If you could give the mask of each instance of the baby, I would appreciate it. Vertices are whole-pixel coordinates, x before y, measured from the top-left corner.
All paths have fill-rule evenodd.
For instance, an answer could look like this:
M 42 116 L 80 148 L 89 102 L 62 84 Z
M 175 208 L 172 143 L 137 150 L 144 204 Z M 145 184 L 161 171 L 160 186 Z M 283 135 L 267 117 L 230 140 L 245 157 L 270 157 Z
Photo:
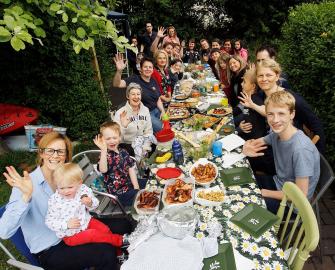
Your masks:
M 88 211 L 94 209 L 98 206 L 99 202 L 90 188 L 82 183 L 83 173 L 79 165 L 72 163 L 65 163 L 56 168 L 53 174 L 54 183 L 56 184 L 56 192 L 50 198 L 48 202 L 48 210 L 45 221 L 47 226 L 60 238 L 69 246 L 73 246 L 91 243 L 109 243 L 116 247 L 121 247 L 123 242 L 123 235 L 114 234 L 110 231 L 109 227 L 91 216 Z
M 100 126 L 100 134 L 94 139 L 94 143 L 100 148 L 101 152 L 98 169 L 104 176 L 104 182 L 108 193 L 116 195 L 123 205 L 131 205 L 139 189 L 139 185 L 136 174 L 135 167 L 135 160 L 131 158 L 127 151 L 119 147 L 121 136 L 121 129 L 118 123 L 111 121 L 107 121 Z

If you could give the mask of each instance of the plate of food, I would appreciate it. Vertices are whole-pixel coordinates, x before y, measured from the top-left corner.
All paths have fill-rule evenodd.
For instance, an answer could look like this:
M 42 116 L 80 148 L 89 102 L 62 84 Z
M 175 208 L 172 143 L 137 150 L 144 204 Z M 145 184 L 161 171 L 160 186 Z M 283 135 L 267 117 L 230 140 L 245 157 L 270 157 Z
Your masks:
M 185 179 L 183 180 L 178 178 L 178 179 L 173 180 L 169 180 L 166 184 L 163 193 L 163 203 L 165 207 L 178 206 L 183 206 L 192 205 L 193 201 L 194 186 L 194 182 L 190 179 Z
M 180 169 L 179 168 L 171 167 L 166 167 L 164 168 L 159 168 L 156 173 L 156 177 L 160 184 L 166 184 L 168 180 L 175 179 L 180 178 L 180 179 L 184 177 L 184 175 Z
M 198 125 L 196 124 L 200 122 L 201 122 L 202 129 L 203 128 L 209 128 L 215 124 L 219 121 L 220 121 L 220 118 L 210 116 L 199 114 L 194 114 L 193 116 L 187 119 L 184 119 L 182 122 L 187 125 L 192 126 Z
M 189 117 L 190 114 L 187 108 L 178 107 L 180 108 L 174 107 L 169 107 L 167 111 L 168 116 L 169 114 L 169 119 L 172 120 L 183 119 Z
M 173 98 L 176 100 L 185 100 L 189 97 L 185 94 L 180 94 L 178 95 L 177 95 Z
M 150 191 L 148 190 L 140 190 L 137 194 L 134 203 L 134 207 L 137 213 L 141 215 L 144 214 L 152 214 L 158 212 L 159 208 L 159 204 L 161 196 L 161 191 L 159 190 Z
M 215 107 L 217 108 L 212 108 L 207 111 L 207 114 L 210 115 L 220 117 L 227 115 L 232 113 L 232 108 L 230 107 Z
M 216 187 L 197 189 L 195 193 L 194 200 L 197 203 L 204 206 L 218 206 L 222 204 L 223 203 L 228 203 L 229 201 L 228 196 L 226 196 L 226 194 L 225 190 L 220 188 L 219 186 L 214 186 Z
M 205 158 L 201 158 L 193 164 L 190 169 L 189 174 L 192 179 L 199 185 L 207 186 L 214 182 L 218 175 L 218 169 L 216 165 L 212 162 L 208 160 Z

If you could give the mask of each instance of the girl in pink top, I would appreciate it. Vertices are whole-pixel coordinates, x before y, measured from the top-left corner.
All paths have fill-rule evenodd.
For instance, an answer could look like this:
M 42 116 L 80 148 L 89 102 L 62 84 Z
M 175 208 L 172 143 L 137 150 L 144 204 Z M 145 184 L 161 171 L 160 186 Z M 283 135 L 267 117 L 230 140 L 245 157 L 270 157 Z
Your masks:
M 234 54 L 239 55 L 247 64 L 248 57 L 248 53 L 247 49 L 243 48 L 241 41 L 241 39 L 240 41 L 239 39 L 234 42 Z
M 169 26 L 167 29 L 167 36 L 165 36 L 162 43 L 163 45 L 168 42 L 175 44 L 176 43 L 180 45 L 180 41 L 178 37 L 177 38 L 177 33 L 175 28 L 173 26 Z

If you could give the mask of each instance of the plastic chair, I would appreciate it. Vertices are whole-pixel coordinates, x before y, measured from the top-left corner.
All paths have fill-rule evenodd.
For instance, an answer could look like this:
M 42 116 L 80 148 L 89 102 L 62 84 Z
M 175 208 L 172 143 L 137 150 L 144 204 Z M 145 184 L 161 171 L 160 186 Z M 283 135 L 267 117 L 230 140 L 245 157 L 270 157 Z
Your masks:
M 279 219 L 274 226 L 276 231 L 279 235 L 279 240 L 284 251 L 289 251 L 288 264 L 290 269 L 295 270 L 301 270 L 309 256 L 310 252 L 314 251 L 318 244 L 320 236 L 319 233 L 317 220 L 312 207 L 307 198 L 296 184 L 292 182 L 286 182 L 283 187 L 284 196 L 280 204 L 280 207 L 277 213 Z M 291 214 L 296 215 L 293 225 L 290 224 Z M 285 211 L 286 205 L 289 207 L 289 211 Z
M 83 180 L 86 185 L 92 187 L 93 192 L 96 194 L 100 202 L 99 206 L 94 210 L 90 213 L 99 218 L 116 218 L 123 217 L 127 219 L 132 222 L 134 222 L 130 215 L 130 207 L 124 207 L 117 197 L 117 196 L 104 192 L 95 189 L 93 185 L 94 181 L 102 176 L 97 170 L 95 165 L 92 163 L 96 164 L 98 162 L 101 150 L 88 150 L 79 153 L 72 157 L 72 161 L 77 163 L 82 169 L 84 173 L 84 178 Z
M 25 263 L 18 260 L 15 257 L 5 246 L 0 240 L 0 246 L 3 251 L 7 254 L 9 258 L 7 261 L 8 264 L 17 268 L 25 270 L 43 270 L 43 268 L 39 267 L 39 263 L 35 255 L 32 254 L 28 248 L 25 242 L 21 228 L 19 228 L 13 236 L 8 239 L 13 243 L 13 244 L 18 251 L 26 258 L 29 263 Z M 5 206 L 0 207 L 0 217 L 2 216 L 5 211 Z
M 320 258 L 320 259 L 322 263 L 323 250 L 322 239 L 321 220 L 320 216 L 319 205 L 318 203 L 321 198 L 328 188 L 332 183 L 335 179 L 334 172 L 328 162 L 322 154 L 320 154 L 320 175 L 318 183 L 312 201 L 311 205 L 315 208 L 316 215 L 319 227 L 320 233 L 320 244 L 319 242 Z

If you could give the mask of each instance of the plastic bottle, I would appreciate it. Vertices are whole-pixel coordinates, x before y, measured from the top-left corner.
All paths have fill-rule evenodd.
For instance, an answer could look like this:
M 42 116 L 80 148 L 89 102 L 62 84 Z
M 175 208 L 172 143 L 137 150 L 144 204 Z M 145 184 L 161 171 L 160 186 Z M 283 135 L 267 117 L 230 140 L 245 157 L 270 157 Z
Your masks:
M 164 130 L 167 129 L 171 129 L 170 123 L 169 121 L 169 117 L 167 113 L 165 113 L 162 117 L 163 128 Z
M 180 143 L 178 140 L 174 140 L 172 144 L 173 158 L 174 162 L 178 165 L 182 165 L 184 162 L 184 157 L 181 144 Z

